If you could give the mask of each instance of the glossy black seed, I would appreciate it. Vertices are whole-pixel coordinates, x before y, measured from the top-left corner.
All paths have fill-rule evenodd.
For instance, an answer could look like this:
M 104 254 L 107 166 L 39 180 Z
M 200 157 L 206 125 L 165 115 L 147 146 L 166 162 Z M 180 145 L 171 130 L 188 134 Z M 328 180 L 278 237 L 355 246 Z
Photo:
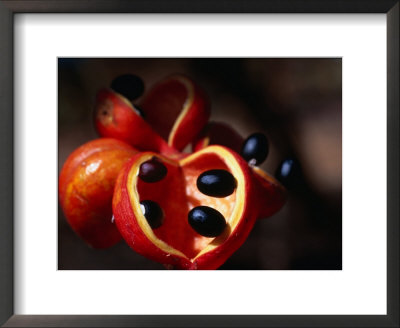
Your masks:
M 146 117 L 144 112 L 142 108 L 137 105 L 132 106 L 134 107 L 134 108 L 141 117 L 144 118 Z
M 241 152 L 242 157 L 247 161 L 253 160 L 256 165 L 260 164 L 267 158 L 269 150 L 269 145 L 267 137 L 261 133 L 254 133 L 247 138 L 243 144 Z
M 111 87 L 115 92 L 119 93 L 131 101 L 136 99 L 142 95 L 144 91 L 144 84 L 141 78 L 135 75 L 130 74 L 126 74 L 117 77 L 111 82 Z
M 236 187 L 236 180 L 231 173 L 225 170 L 221 169 L 217 169 L 204 172 L 198 177 L 197 182 L 197 188 L 204 194 L 215 197 L 225 197 L 231 195 L 234 191 Z
M 164 215 L 163 211 L 159 205 L 155 202 L 150 200 L 145 200 L 140 202 L 143 214 L 151 227 L 153 229 L 159 228 L 163 223 L 164 221 Z
M 157 182 L 161 180 L 165 177 L 167 173 L 167 169 L 165 165 L 159 160 L 155 157 L 153 157 L 153 158 L 141 164 L 139 170 L 139 178 L 144 181 L 148 183 L 152 183 Z
M 188 221 L 191 227 L 199 234 L 206 237 L 215 237 L 220 235 L 223 231 L 225 229 L 226 223 L 225 219 L 222 214 L 218 211 L 210 207 L 206 206 L 199 206 L 194 208 L 189 212 L 188 217 Z
M 301 175 L 300 165 L 296 159 L 292 158 L 287 158 L 281 162 L 276 171 L 275 177 L 279 181 L 285 186 L 289 188 L 293 187 L 294 185 L 299 183 L 300 181 L 300 173 Z

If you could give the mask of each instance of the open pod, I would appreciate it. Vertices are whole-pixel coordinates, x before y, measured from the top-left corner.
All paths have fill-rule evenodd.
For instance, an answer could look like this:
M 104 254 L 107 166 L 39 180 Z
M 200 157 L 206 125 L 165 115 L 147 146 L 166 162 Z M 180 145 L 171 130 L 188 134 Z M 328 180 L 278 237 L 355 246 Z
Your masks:
M 210 104 L 207 96 L 203 90 L 187 77 L 182 75 L 174 75 L 164 79 L 155 85 L 145 94 L 140 106 L 145 114 L 146 120 L 157 133 L 167 142 L 169 146 L 180 151 L 193 140 L 198 133 L 204 128 L 210 116 Z
M 94 120 L 96 129 L 100 136 L 108 138 L 115 138 L 123 141 L 133 146 L 139 150 L 148 150 L 167 154 L 176 153 L 176 151 L 167 145 L 167 142 L 161 138 L 141 115 L 139 110 L 134 107 L 130 101 L 120 94 L 110 89 L 103 89 L 98 92 L 95 105 L 94 114 Z
M 257 166 L 252 166 L 251 170 L 257 192 L 256 191 L 256 196 L 259 200 L 259 212 L 258 217 L 260 219 L 269 217 L 278 211 L 284 204 L 286 202 L 287 194 L 286 190 L 279 181 Z M 198 135 L 194 140 L 192 145 L 194 151 L 199 151 L 211 145 L 218 144 L 226 147 L 240 153 L 244 138 L 230 126 L 224 123 L 218 122 L 209 122 L 205 128 Z
M 139 253 L 149 258 L 164 264 L 169 268 L 186 269 L 216 269 L 243 244 L 253 226 L 258 214 L 256 191 L 252 174 L 247 163 L 233 151 L 221 146 L 211 146 L 177 161 L 158 154 L 148 152 L 135 155 L 125 166 L 118 177 L 113 198 L 113 211 L 116 224 L 121 234 L 129 246 Z M 199 175 L 206 171 L 215 169 L 228 171 L 235 178 L 235 187 L 231 194 L 224 197 L 214 197 L 204 194 L 197 189 L 196 182 Z M 223 217 L 226 223 L 222 231 L 218 236 L 208 237 L 197 233 L 188 222 L 188 217 L 190 210 L 199 206 L 206 206 L 218 211 Z M 155 159 L 167 167 L 167 173 L 160 181 L 148 183 L 140 179 L 140 169 L 142 164 Z M 152 229 L 143 211 L 141 202 L 149 200 L 156 203 L 161 208 L 164 217 L 163 222 L 158 228 Z

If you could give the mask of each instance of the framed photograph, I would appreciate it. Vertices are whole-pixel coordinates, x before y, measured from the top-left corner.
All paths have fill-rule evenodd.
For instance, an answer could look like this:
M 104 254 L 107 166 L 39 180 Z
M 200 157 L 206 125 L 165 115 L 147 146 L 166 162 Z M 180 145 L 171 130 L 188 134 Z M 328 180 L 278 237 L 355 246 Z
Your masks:
M 342 270 L 342 192 L 341 183 L 342 107 L 342 58 L 125 58 L 64 58 L 58 58 L 58 158 L 60 201 L 58 228 L 58 270 L 164 269 L 164 267 L 233 270 Z M 187 185 L 179 179 L 174 180 L 172 176 L 180 176 L 166 159 L 158 156 L 165 173 L 155 180 L 138 185 L 139 200 L 161 208 L 163 213 L 154 229 L 155 236 L 193 259 L 191 264 L 185 261 L 174 265 L 171 251 L 167 259 L 158 257 L 151 251 L 146 252 L 138 241 L 131 244 L 127 234 L 122 240 L 117 228 L 124 219 L 112 210 L 113 184 L 106 190 L 100 185 L 93 194 L 90 181 L 105 181 L 94 172 L 94 166 L 101 172 L 100 159 L 114 158 L 115 152 L 109 153 L 110 145 L 104 145 L 106 153 L 80 159 L 81 165 L 72 167 L 69 163 L 90 149 L 99 147 L 99 135 L 129 143 L 135 150 L 126 147 L 119 154 L 125 161 L 133 156 L 132 151 L 159 153 L 174 161 L 178 157 L 189 158 L 199 152 L 207 146 L 222 145 L 241 155 L 243 144 L 261 143 L 257 165 L 250 170 L 266 185 L 254 196 L 248 198 L 252 208 L 260 207 L 258 215 L 232 214 L 240 196 L 240 186 L 236 185 L 240 177 L 226 174 L 231 171 L 225 164 L 205 161 L 194 169 L 190 163 L 182 167 Z M 215 209 L 223 215 L 221 229 L 229 229 L 231 233 L 204 231 L 193 221 L 188 225 L 188 213 L 196 207 L 195 213 L 204 209 L 199 205 Z M 216 179 L 220 175 L 226 177 L 227 190 L 216 193 L 204 188 L 207 179 Z M 200 266 L 199 252 L 211 254 L 215 249 L 203 250 L 211 243 L 218 244 L 218 261 L 210 260 Z M 176 125 L 183 107 L 193 116 L 188 122 Z M 235 229 L 236 217 L 253 218 L 241 228 Z M 242 241 L 233 243 L 228 250 L 224 245 L 236 234 L 243 235 Z M 168 135 L 179 129 L 186 132 L 178 138 L 179 145 Z M 292 172 L 278 178 L 280 182 L 273 180 L 277 171 L 288 168 Z M 302 161 L 303 176 L 295 177 L 300 165 L 294 161 Z M 114 128 L 125 126 L 132 119 L 127 133 Z M 245 233 L 253 223 L 253 228 L 243 244 Z M 77 181 L 68 174 L 73 171 L 80 177 Z M 148 126 L 158 133 L 154 134 L 143 130 Z M 117 177 L 113 170 L 109 176 L 111 182 Z M 324 172 L 323 178 L 309 172 Z M 265 180 L 257 173 L 262 171 L 269 180 Z M 181 204 L 181 209 L 173 209 L 176 203 Z M 213 157 L 224 149 L 215 149 Z M 312 163 L 318 164 L 318 169 L 311 169 Z M 117 142 L 114 147 L 115 151 L 122 145 Z M 99 192 L 102 203 L 96 202 Z M 100 233 L 93 235 L 92 231 L 99 229 Z M 285 101 L 290 93 L 290 103 Z M 138 252 L 132 252 L 128 245 Z
M 309 2 L 186 2 L 130 1 L 77 3 L 68 1 L 0 1 L 1 125 L 0 188 L 2 216 L 0 222 L 0 323 L 6 326 L 251 326 L 282 327 L 318 326 L 399 327 L 399 291 L 398 286 L 399 109 L 398 94 L 399 70 L 399 1 Z M 101 151 L 82 160 L 78 152 L 86 152 L 101 137 L 109 139 L 105 156 Z M 218 194 L 206 181 L 212 175 L 225 181 Z M 148 182 L 143 164 L 156 165 L 157 179 Z M 119 114 L 124 116 L 123 125 L 115 124 Z M 206 218 L 199 223 L 196 211 Z M 257 151 L 248 146 L 254 139 Z M 79 157 L 78 167 L 72 164 Z

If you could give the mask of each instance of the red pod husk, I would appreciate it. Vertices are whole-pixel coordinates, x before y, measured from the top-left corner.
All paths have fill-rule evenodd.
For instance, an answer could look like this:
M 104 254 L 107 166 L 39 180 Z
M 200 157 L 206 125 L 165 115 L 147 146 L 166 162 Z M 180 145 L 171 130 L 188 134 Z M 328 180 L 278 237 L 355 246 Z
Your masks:
M 115 188 L 113 202 L 113 209 L 116 223 L 121 234 L 130 247 L 142 255 L 166 265 L 170 268 L 187 269 L 215 269 L 222 265 L 242 244 L 246 239 L 254 224 L 260 212 L 257 185 L 251 169 L 245 161 L 236 153 L 222 146 L 211 146 L 179 160 L 172 160 L 166 157 L 152 153 L 141 153 L 136 155 L 125 165 L 118 178 Z M 188 222 L 188 213 L 192 208 L 200 205 L 212 207 L 220 212 L 226 220 L 226 226 L 221 235 L 212 238 L 202 236 L 192 229 Z M 236 188 L 232 194 L 223 198 L 216 198 L 202 194 L 196 187 L 196 179 L 201 173 L 211 169 L 221 169 L 229 171 L 236 180 Z M 155 156 L 167 167 L 168 173 L 162 181 L 155 183 L 142 182 L 138 176 L 140 165 Z M 152 230 L 140 208 L 140 202 L 145 199 L 155 201 L 163 210 L 165 214 L 164 224 L 159 228 Z
M 206 125 L 210 116 L 210 103 L 207 96 L 204 91 L 189 78 L 181 75 L 175 75 L 166 78 L 153 86 L 149 92 L 144 95 L 144 99 L 141 102 L 141 107 L 146 115 L 146 120 L 160 136 L 167 140 L 169 146 L 180 151 L 184 149 Z
M 135 110 L 131 102 L 121 95 L 109 89 L 103 89 L 98 92 L 95 106 L 94 115 L 95 127 L 100 136 L 119 139 L 131 145 L 137 149 L 145 151 L 148 150 L 167 154 L 176 153 L 176 150 L 169 147 L 166 141 L 162 139 L 144 119 L 140 116 L 139 112 Z

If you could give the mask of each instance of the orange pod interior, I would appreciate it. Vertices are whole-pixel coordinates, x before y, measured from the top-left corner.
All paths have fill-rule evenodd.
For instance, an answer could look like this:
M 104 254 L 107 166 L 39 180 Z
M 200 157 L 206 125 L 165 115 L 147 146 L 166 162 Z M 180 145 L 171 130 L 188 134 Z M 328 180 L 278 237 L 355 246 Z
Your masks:
M 220 147 L 209 147 L 179 161 L 175 161 L 153 153 L 145 153 L 131 166 L 127 181 L 129 196 L 135 218 L 148 239 L 165 252 L 186 257 L 192 260 L 204 253 L 209 251 L 223 243 L 235 229 L 242 215 L 244 205 L 245 189 L 245 181 L 243 173 L 232 153 Z M 188 213 L 192 208 L 201 205 L 209 206 L 219 211 L 224 217 L 227 223 L 225 229 L 220 236 L 212 238 L 202 236 L 192 229 L 188 222 Z M 208 196 L 202 193 L 197 189 L 196 182 L 199 175 L 204 172 L 212 169 L 223 169 L 229 171 L 235 177 L 237 185 L 233 193 L 227 197 L 219 198 Z M 143 182 L 138 176 L 140 164 L 153 158 L 154 156 L 166 166 L 168 171 L 166 176 L 160 181 L 152 183 Z M 162 226 L 153 230 L 147 222 L 140 208 L 140 203 L 144 200 L 150 200 L 156 202 L 162 209 L 164 213 L 164 222 Z

